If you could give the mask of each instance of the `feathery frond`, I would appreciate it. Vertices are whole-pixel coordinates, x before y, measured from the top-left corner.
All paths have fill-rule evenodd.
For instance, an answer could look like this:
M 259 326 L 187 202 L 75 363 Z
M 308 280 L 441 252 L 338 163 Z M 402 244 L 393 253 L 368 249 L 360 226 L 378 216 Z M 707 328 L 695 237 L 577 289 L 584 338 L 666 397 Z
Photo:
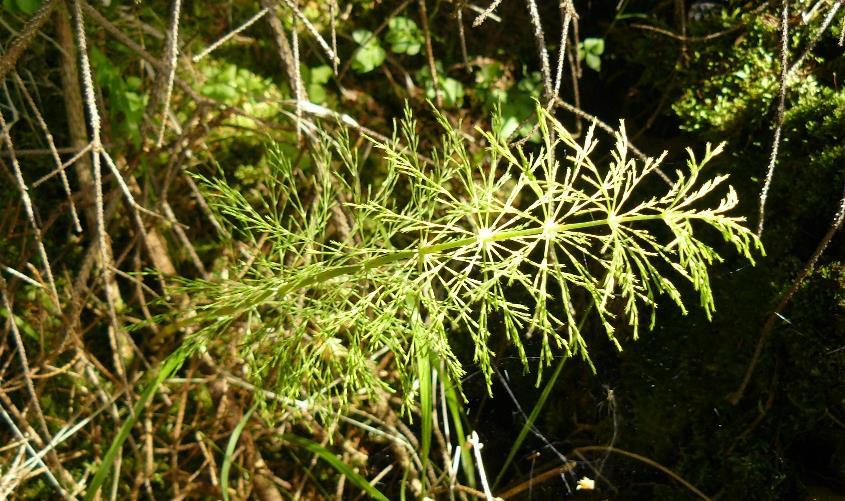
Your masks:
M 374 141 L 388 170 L 377 186 L 360 186 L 358 158 L 343 134 L 336 140 L 326 137 L 314 157 L 317 190 L 312 201 L 300 200 L 291 163 L 277 150 L 272 150 L 273 177 L 269 195 L 256 205 L 222 180 L 204 179 L 210 204 L 252 244 L 265 236 L 271 245 L 263 250 L 253 245 L 258 257 L 223 280 L 186 282 L 183 287 L 202 305 L 188 315 L 198 328 L 188 342 L 197 347 L 212 337 L 238 333 L 241 354 L 249 364 L 252 378 L 273 386 L 275 392 L 293 400 L 307 397 L 319 400 L 321 409 L 342 406 L 354 395 L 390 389 L 375 369 L 375 356 L 392 351 L 406 402 L 414 400 L 414 364 L 419 356 L 441 360 L 456 380 L 465 372 L 452 347 L 454 336 L 469 335 L 474 343 L 474 361 L 490 383 L 494 355 L 489 344 L 494 317 L 527 366 L 525 338 L 537 335 L 540 346 L 538 378 L 557 352 L 589 360 L 588 346 L 578 327 L 578 297 L 591 301 L 608 337 L 621 350 L 616 328 L 623 323 L 631 327 L 636 340 L 644 309 L 652 322 L 662 293 L 686 312 L 678 282 L 690 282 L 709 317 L 715 308 L 707 268 L 722 258 L 696 235 L 709 225 L 751 262 L 755 250 L 763 251 L 758 238 L 744 226 L 744 218 L 729 214 L 739 200 L 723 174 L 700 182 L 701 170 L 723 147 L 708 147 L 701 162 L 690 153 L 686 172 L 678 171 L 673 185 L 661 196 L 642 197 L 641 185 L 659 166 L 664 156 L 640 162 L 630 156 L 624 126 L 618 132 L 609 165 L 598 166 L 591 158 L 597 146 L 592 127 L 580 143 L 551 115 L 538 106 L 539 127 L 545 144 L 534 155 L 512 147 L 494 131 L 480 131 L 487 143 L 483 157 L 471 154 L 458 130 L 440 116 L 442 139 L 429 164 L 420 160 L 414 120 L 408 112 L 393 140 Z M 354 223 L 349 237 L 337 242 L 330 235 L 337 188 L 343 190 L 349 202 L 344 207 Z M 714 206 L 706 202 L 718 189 L 724 194 Z

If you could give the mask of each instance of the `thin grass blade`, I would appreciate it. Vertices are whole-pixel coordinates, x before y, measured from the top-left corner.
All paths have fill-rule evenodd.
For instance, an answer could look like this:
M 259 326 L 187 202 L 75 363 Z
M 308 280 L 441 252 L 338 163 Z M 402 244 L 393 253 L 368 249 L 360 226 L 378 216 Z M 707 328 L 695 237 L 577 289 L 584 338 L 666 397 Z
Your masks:
M 357 473 L 348 465 L 341 460 L 333 453 L 321 445 L 315 442 L 293 434 L 285 434 L 281 437 L 286 441 L 295 445 L 303 448 L 316 455 L 327 463 L 344 476 L 357 487 L 363 491 L 372 498 L 381 501 L 389 501 L 387 497 L 371 484 L 368 480 Z

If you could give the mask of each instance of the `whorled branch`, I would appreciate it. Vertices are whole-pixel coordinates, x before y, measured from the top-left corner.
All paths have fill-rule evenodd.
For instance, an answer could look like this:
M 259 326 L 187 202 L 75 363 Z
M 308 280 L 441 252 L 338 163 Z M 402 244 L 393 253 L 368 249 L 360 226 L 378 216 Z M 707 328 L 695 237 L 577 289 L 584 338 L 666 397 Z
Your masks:
M 630 325 L 636 339 L 642 308 L 655 310 L 662 293 L 686 312 L 676 281 L 678 276 L 699 291 L 699 302 L 709 316 L 714 307 L 707 268 L 721 258 L 717 252 L 697 238 L 698 226 L 711 226 L 750 261 L 761 244 L 740 218 L 728 214 L 739 202 L 731 187 L 716 206 L 697 207 L 726 180 L 726 175 L 699 182 L 701 170 L 722 148 L 708 148 L 701 163 L 690 157 L 687 173 L 677 172 L 676 180 L 663 196 L 644 198 L 639 187 L 663 159 L 647 159 L 642 165 L 630 157 L 624 130 L 618 131 L 611 164 L 599 167 L 590 158 L 597 145 L 591 130 L 580 144 L 555 119 L 541 108 L 537 110 L 544 149 L 532 157 L 508 146 L 495 132 L 481 132 L 489 144 L 483 164 L 471 159 L 461 135 L 443 119 L 442 144 L 432 165 L 420 164 L 413 122 L 410 117 L 403 123 L 403 140 L 377 144 L 388 169 L 380 187 L 350 187 L 358 178 L 355 156 L 343 142 L 326 139 L 314 162 L 325 173 L 338 171 L 330 156 L 337 155 L 349 177 L 340 175 L 336 184 L 349 190 L 356 238 L 337 242 L 327 234 L 334 201 L 333 187 L 324 173 L 318 199 L 306 206 L 299 200 L 289 161 L 277 153 L 271 160 L 276 169 L 270 197 L 256 208 L 240 192 L 221 181 L 205 180 L 210 204 L 250 242 L 264 235 L 274 250 L 255 259 L 242 280 L 185 282 L 182 287 L 198 305 L 184 321 L 199 327 L 188 344 L 199 348 L 211 337 L 231 335 L 234 328 L 243 329 L 242 356 L 250 362 L 251 375 L 291 399 L 304 393 L 339 406 L 361 391 L 375 391 L 387 384 L 373 374 L 373 357 L 384 350 L 393 352 L 406 398 L 414 398 L 412 362 L 422 356 L 442 360 L 457 379 L 464 372 L 452 349 L 452 337 L 468 332 L 475 347 L 475 362 L 490 379 L 493 354 L 488 343 L 495 318 L 526 364 L 525 336 L 539 337 L 541 370 L 557 351 L 588 358 L 587 347 L 575 320 L 579 302 L 591 301 L 608 336 L 621 349 L 615 328 L 620 322 Z M 654 225 L 664 225 L 672 237 L 664 241 Z M 563 148 L 570 153 L 561 160 L 548 153 Z M 396 192 L 405 192 L 406 202 L 395 202 Z

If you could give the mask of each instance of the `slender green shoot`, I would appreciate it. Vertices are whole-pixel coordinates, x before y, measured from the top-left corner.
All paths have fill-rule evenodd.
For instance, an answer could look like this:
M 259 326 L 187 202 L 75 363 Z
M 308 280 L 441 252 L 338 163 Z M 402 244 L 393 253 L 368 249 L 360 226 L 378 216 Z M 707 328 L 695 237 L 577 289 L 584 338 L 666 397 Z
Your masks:
M 165 360 L 152 380 L 141 394 L 139 399 L 132 409 L 132 414 L 126 418 L 102 459 L 86 491 L 84 499 L 90 501 L 95 498 L 100 488 L 108 476 L 118 454 L 136 422 L 147 403 L 163 382 L 177 371 L 190 353 L 188 350 L 180 349 Z
M 237 424 L 230 437 L 225 451 L 221 468 L 220 478 L 222 494 L 224 501 L 229 501 L 228 487 L 229 481 L 229 475 L 234 453 L 239 439 L 248 421 L 257 407 L 257 402 L 244 414 Z
M 293 434 L 283 434 L 282 439 L 299 447 L 303 448 L 316 455 L 349 480 L 354 485 L 366 493 L 370 498 L 382 501 L 388 501 L 388 498 L 375 487 L 370 482 L 355 471 L 330 451 L 318 443 Z

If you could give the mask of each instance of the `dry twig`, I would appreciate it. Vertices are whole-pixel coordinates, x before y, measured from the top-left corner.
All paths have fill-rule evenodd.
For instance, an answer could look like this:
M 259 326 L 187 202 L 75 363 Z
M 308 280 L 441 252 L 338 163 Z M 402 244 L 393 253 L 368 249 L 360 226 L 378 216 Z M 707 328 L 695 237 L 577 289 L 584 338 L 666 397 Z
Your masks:
M 23 27 L 18 35 L 12 41 L 7 52 L 0 57 L 0 82 L 4 79 L 7 73 L 15 67 L 17 61 L 33 41 L 44 25 L 48 21 L 53 10 L 60 1 L 58 0 L 48 0 L 43 3 L 39 9 L 27 23 Z
M 192 57 L 192 61 L 196 63 L 221 46 L 229 40 L 245 30 L 260 19 L 269 12 L 269 8 L 263 8 L 246 21 L 211 44 L 205 49 L 198 54 Z
M 477 27 L 481 25 L 488 17 L 492 19 L 495 9 L 498 7 L 502 0 L 493 0 L 489 6 L 482 12 L 475 19 L 472 24 L 473 27 Z
M 93 180 L 95 192 L 95 202 L 98 242 L 109 315 L 111 320 L 111 326 L 109 339 L 112 344 L 115 366 L 120 376 L 125 378 L 124 360 L 131 358 L 131 345 L 122 338 L 126 335 L 120 328 L 116 312 L 114 284 L 111 259 L 107 247 L 107 240 L 103 207 L 102 178 L 100 156 L 103 150 L 100 135 L 100 117 L 96 102 L 92 73 L 87 52 L 87 43 L 83 15 L 80 0 L 73 0 L 73 15 L 75 24 L 83 87 L 88 116 L 92 132 L 92 146 L 91 157 L 93 169 Z
M 167 67 L 168 65 L 167 80 L 165 91 L 161 126 L 160 127 L 156 147 L 160 148 L 162 144 L 167 126 L 168 118 L 177 62 L 178 50 L 179 20 L 181 9 L 181 0 L 173 0 L 173 4 L 171 14 L 171 26 L 168 32 L 168 43 L 167 48 L 168 54 Z
M 69 202 L 71 217 L 75 229 L 78 233 L 82 231 L 68 180 L 64 170 L 64 166 L 55 145 L 53 137 L 37 106 L 17 72 L 12 72 L 13 77 L 35 117 L 37 124 L 44 134 L 50 151 L 57 168 L 61 181 Z
M 8 127 L 2 112 L 0 112 L 0 127 L 4 142 L 10 154 L 14 175 L 29 222 L 33 229 L 37 247 L 46 273 L 50 292 L 50 296 L 57 310 L 61 311 L 61 306 L 53 275 L 52 269 L 43 240 L 40 226 L 37 221 L 35 215 L 34 210 L 27 186 L 24 180 L 20 165 L 14 153 L 14 147 L 11 138 L 11 132 Z
M 788 51 L 788 0 L 782 0 L 781 25 L 781 33 L 780 62 L 781 66 L 780 87 L 776 119 L 776 123 L 771 151 L 764 184 L 760 194 L 759 202 L 757 236 L 760 237 L 763 231 L 765 219 L 765 205 L 773 177 L 779 148 L 781 139 L 785 108 L 785 98 L 787 85 L 788 71 L 787 67 Z
M 418 0 L 420 12 L 420 17 L 422 25 L 425 42 L 427 61 L 432 80 L 432 84 L 435 92 L 435 102 L 438 108 L 442 108 L 443 104 L 439 81 L 439 76 L 436 67 L 430 31 L 426 0 Z

